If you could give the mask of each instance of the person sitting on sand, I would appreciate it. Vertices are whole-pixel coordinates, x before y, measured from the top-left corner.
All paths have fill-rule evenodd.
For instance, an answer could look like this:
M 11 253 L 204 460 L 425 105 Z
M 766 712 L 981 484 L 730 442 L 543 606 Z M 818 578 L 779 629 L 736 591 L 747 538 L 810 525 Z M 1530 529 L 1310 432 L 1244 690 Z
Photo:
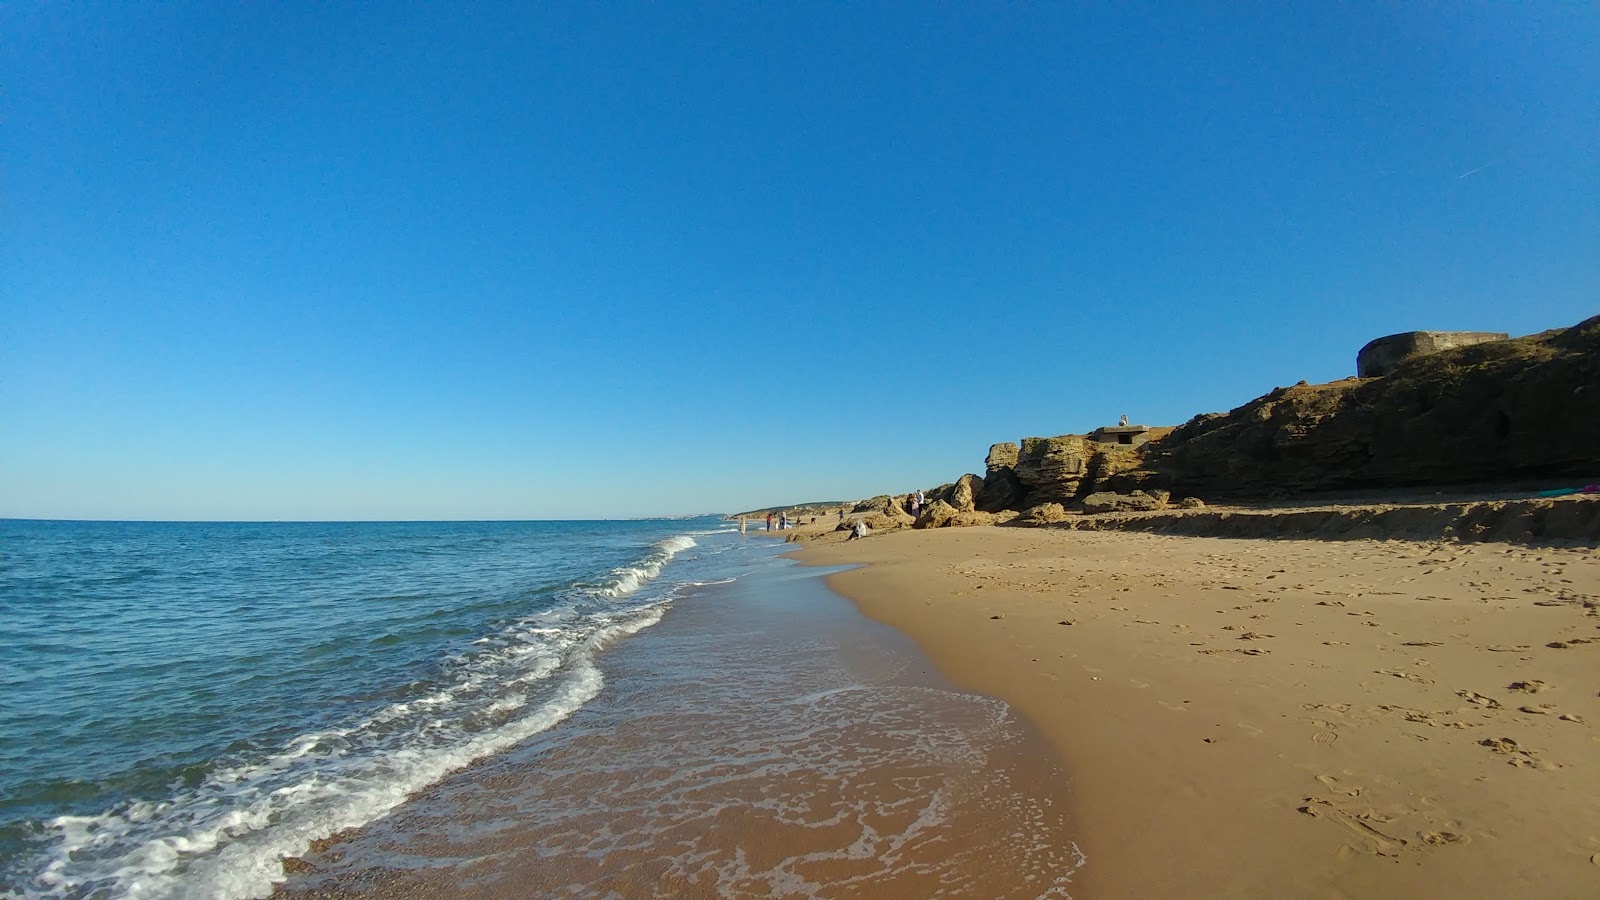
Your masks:
M 869 529 L 864 520 L 857 519 L 846 539 L 848 541 L 863 538 L 868 534 Z

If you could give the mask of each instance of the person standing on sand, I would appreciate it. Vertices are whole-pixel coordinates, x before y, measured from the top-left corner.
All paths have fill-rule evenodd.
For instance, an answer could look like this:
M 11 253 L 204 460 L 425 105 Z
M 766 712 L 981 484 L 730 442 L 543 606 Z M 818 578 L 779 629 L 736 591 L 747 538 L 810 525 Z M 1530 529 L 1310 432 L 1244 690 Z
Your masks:
M 769 511 L 766 515 L 766 521 L 765 530 L 769 532 L 772 530 L 772 515 Z

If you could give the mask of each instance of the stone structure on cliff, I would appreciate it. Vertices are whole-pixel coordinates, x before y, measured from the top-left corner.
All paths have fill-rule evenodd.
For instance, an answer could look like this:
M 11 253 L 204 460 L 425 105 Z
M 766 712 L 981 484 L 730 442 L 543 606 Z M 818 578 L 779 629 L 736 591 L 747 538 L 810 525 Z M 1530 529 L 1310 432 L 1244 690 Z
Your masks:
M 1120 425 L 1100 427 L 1089 435 L 1089 439 L 1097 443 L 1136 447 L 1141 446 L 1150 440 L 1150 430 L 1148 426 L 1142 425 Z
M 1376 339 L 1363 346 L 1357 355 L 1357 375 L 1362 378 L 1387 376 L 1405 361 L 1440 352 L 1510 338 L 1508 333 L 1415 331 L 1391 335 Z

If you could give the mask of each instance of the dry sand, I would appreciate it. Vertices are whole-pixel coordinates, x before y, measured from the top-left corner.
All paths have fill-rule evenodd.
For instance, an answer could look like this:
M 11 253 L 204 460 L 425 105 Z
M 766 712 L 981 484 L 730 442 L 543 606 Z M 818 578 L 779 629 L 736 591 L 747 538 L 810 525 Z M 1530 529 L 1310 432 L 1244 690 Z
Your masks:
M 854 542 L 817 541 L 799 555 L 813 564 L 869 563 L 829 580 L 870 616 L 905 631 L 958 683 L 1003 699 L 1029 716 L 1065 756 L 1087 865 L 1074 881 L 1077 897 L 1597 897 L 1600 891 L 1600 559 L 1592 550 L 1408 541 L 1251 540 L 985 527 L 885 534 Z

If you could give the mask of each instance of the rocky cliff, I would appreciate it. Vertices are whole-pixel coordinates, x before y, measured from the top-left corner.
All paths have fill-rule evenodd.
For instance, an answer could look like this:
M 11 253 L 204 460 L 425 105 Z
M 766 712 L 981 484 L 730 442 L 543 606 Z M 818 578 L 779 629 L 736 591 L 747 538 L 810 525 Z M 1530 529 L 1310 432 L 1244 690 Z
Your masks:
M 1281 388 L 1227 413 L 1198 416 L 1146 449 L 1140 482 L 1185 495 L 1229 497 L 1271 497 L 1315 491 L 1600 476 L 1600 319 L 1599 315 L 1571 327 L 1512 340 L 1486 342 L 1401 361 L 1387 376 Z
M 1030 438 L 991 446 L 983 479 L 971 475 L 929 493 L 963 511 L 1032 510 L 1052 504 L 1078 511 L 1097 492 L 1126 496 L 1139 489 L 1165 496 L 1265 499 L 1317 492 L 1569 478 L 1588 481 L 1600 478 L 1600 315 L 1571 327 L 1512 340 L 1488 340 L 1396 359 L 1388 375 L 1277 389 L 1230 412 L 1201 415 L 1174 430 L 1153 430 L 1151 442 L 1140 447 L 1100 443 L 1080 434 Z

